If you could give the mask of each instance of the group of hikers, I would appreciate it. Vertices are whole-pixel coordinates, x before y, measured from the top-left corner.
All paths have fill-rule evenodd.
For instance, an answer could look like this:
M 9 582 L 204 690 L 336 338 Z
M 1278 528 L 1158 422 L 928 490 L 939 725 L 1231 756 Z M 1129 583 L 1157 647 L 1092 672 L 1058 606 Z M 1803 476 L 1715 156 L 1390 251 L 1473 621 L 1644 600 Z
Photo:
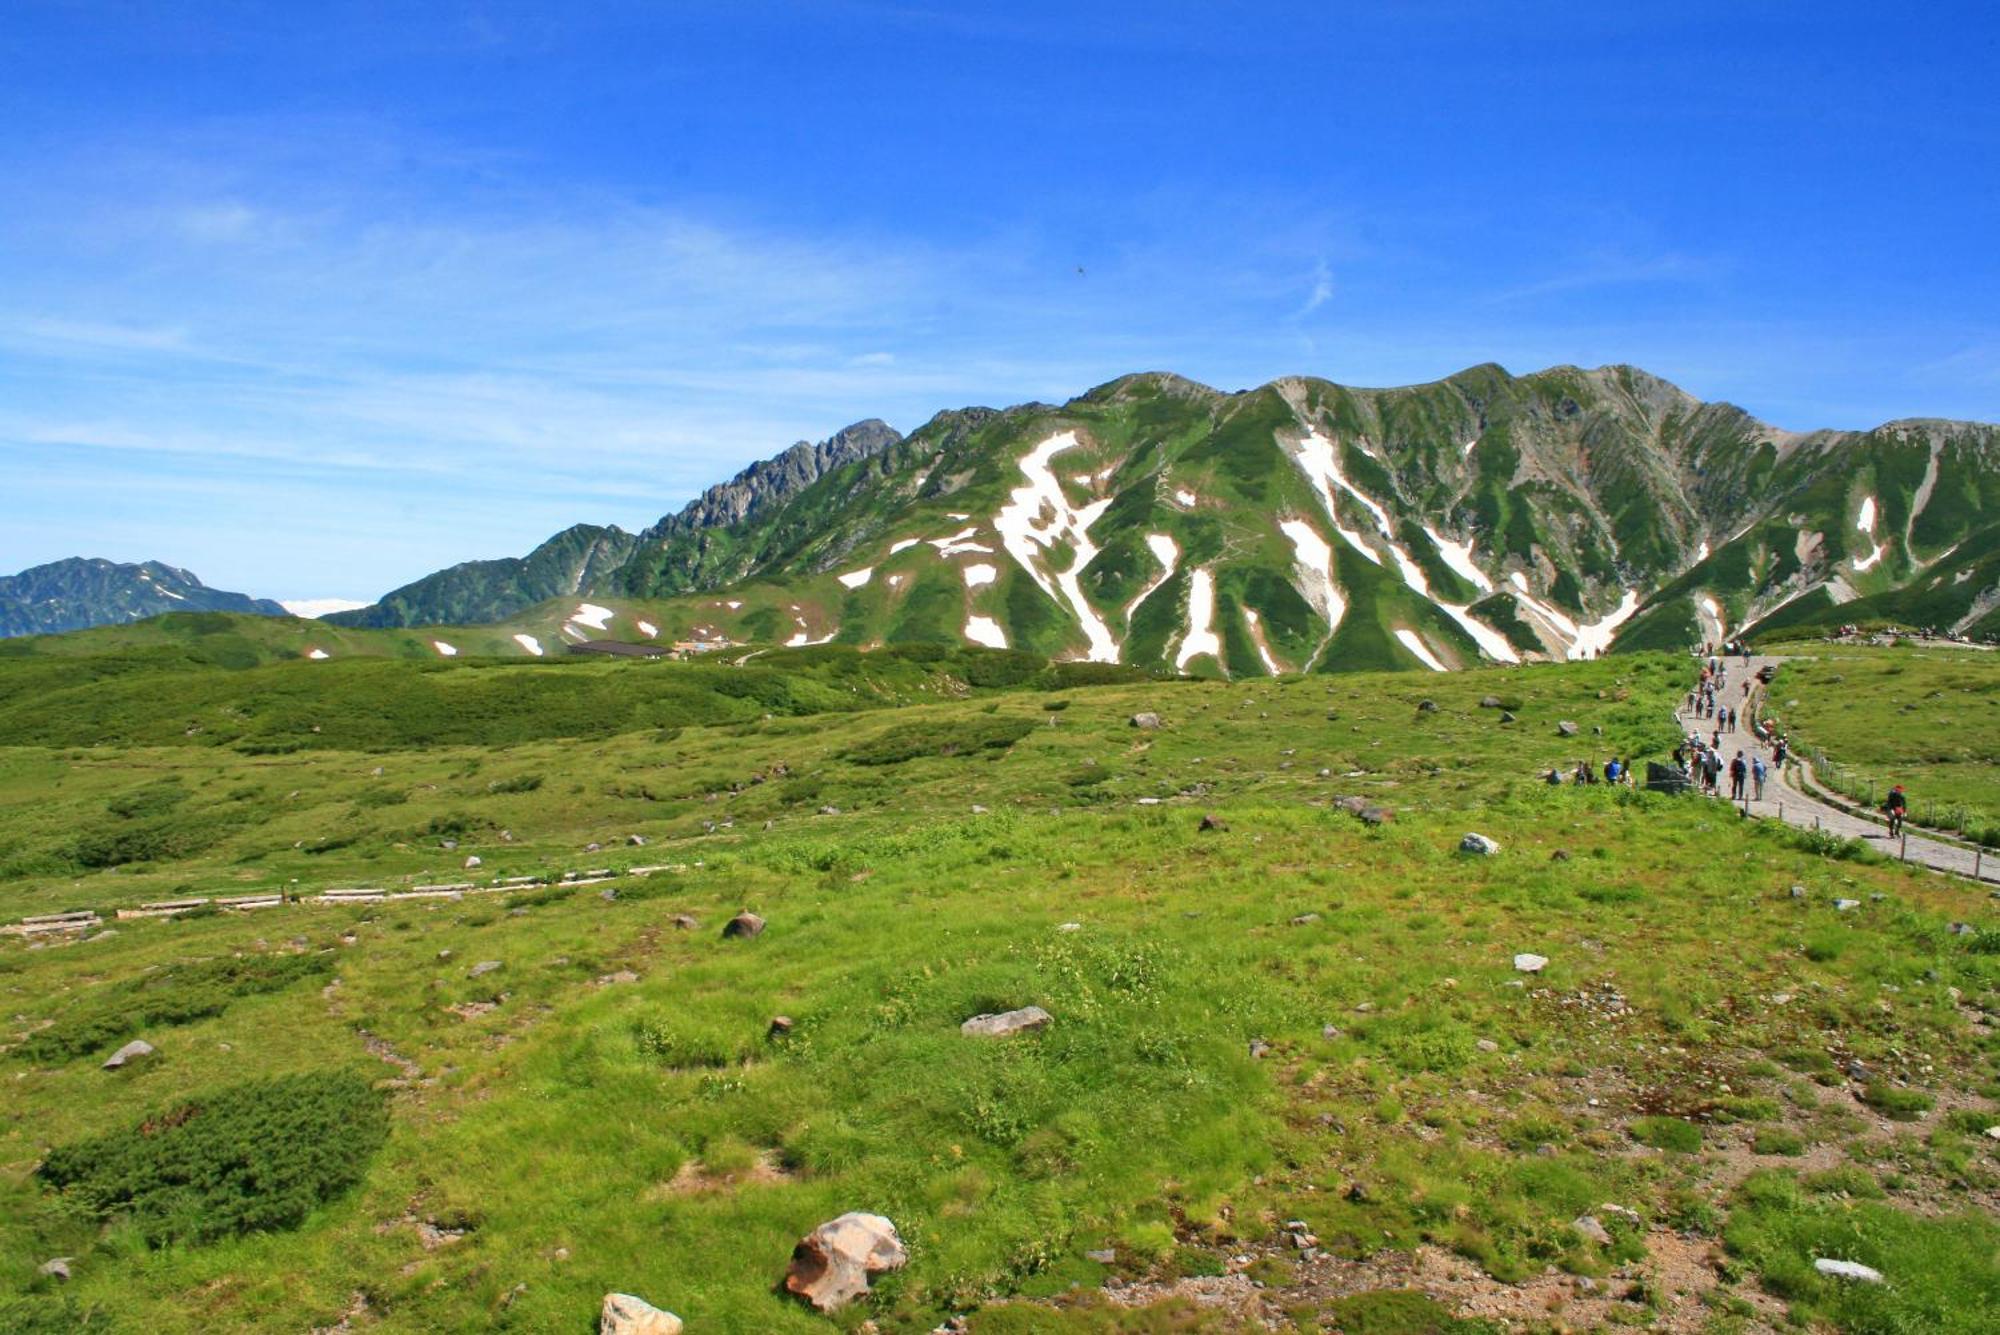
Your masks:
M 1760 687 L 1771 680 L 1771 668 L 1749 672 L 1752 651 L 1748 643 L 1739 639 L 1720 644 L 1703 644 L 1696 656 L 1700 663 L 1698 678 L 1685 697 L 1684 715 L 1695 722 L 1672 752 L 1673 771 L 1650 765 L 1647 786 L 1678 792 L 1691 787 L 1709 796 L 1724 796 L 1737 804 L 1765 800 L 1767 782 L 1782 771 L 1791 753 L 1789 739 L 1774 721 L 1760 717 Z M 1636 778 L 1630 760 L 1614 757 L 1601 763 L 1578 759 L 1566 778 L 1563 766 L 1552 766 L 1542 776 L 1548 786 L 1610 784 L 1634 785 Z M 1907 797 L 1901 784 L 1893 786 L 1882 808 L 1892 837 L 1900 834 L 1907 815 Z M 1725 758 L 1725 736 L 1747 731 L 1753 741 Z M 1729 689 L 1731 660 L 1739 660 L 1743 675 L 1734 692 Z
M 1738 641 L 1720 647 L 1703 645 L 1699 678 L 1687 697 L 1687 715 L 1697 719 L 1714 721 L 1705 738 L 1700 728 L 1690 730 L 1672 757 L 1688 780 L 1712 797 L 1721 795 L 1723 777 L 1727 776 L 1729 800 L 1736 802 L 1764 801 L 1766 782 L 1774 771 L 1781 772 L 1790 755 L 1789 739 L 1773 722 L 1759 717 L 1753 695 L 1760 681 L 1752 675 L 1740 683 L 1739 705 L 1727 705 L 1728 656 L 1739 657 L 1746 667 L 1751 656 L 1748 645 Z M 1737 748 L 1726 763 L 1723 758 L 1723 736 L 1740 728 L 1739 708 L 1750 709 L 1749 731 L 1757 744 L 1770 749 L 1768 763 L 1762 750 Z M 1900 835 L 1907 815 L 1907 798 L 1902 784 L 1893 785 L 1882 808 L 1892 837 Z
M 1601 783 L 1615 785 L 1630 785 L 1634 782 L 1630 761 L 1614 757 L 1604 761 L 1600 768 L 1594 761 L 1580 759 L 1575 762 L 1569 781 L 1580 786 Z M 1544 781 L 1551 786 L 1559 786 L 1566 781 L 1560 765 L 1549 769 L 1544 776 Z

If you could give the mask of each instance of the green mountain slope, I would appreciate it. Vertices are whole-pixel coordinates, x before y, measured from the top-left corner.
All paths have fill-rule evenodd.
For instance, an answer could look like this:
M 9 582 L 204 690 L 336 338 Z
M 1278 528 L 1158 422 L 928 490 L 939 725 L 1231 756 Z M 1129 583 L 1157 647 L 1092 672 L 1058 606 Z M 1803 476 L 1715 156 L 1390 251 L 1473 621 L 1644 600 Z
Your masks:
M 369 607 L 327 615 L 323 620 L 335 625 L 378 628 L 500 620 L 525 607 L 544 600 L 580 592 L 613 574 L 638 551 L 638 539 L 618 528 L 578 524 L 550 538 L 526 557 L 466 562 L 394 590 Z

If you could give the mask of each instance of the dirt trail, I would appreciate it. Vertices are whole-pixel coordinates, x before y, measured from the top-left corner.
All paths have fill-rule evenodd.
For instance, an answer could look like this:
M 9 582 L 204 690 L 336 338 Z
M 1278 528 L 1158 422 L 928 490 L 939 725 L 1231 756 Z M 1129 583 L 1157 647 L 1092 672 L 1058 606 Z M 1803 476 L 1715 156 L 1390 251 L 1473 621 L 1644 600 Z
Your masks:
M 1763 799 L 1737 803 L 1749 816 L 1779 819 L 1798 828 L 1821 829 L 1842 837 L 1861 838 L 1877 851 L 1959 876 L 2000 884 L 2000 854 L 1990 855 L 1913 833 L 1904 840 L 1890 838 L 1885 825 L 1833 806 L 1802 791 L 1793 775 L 1772 770 L 1766 780 Z M 1717 700 L 1740 709 L 1747 719 L 1734 730 L 1724 732 L 1720 749 L 1724 762 L 1723 792 L 1728 792 L 1727 764 L 1740 751 L 1748 758 L 1762 753 L 1769 762 L 1769 748 L 1749 731 L 1742 684 L 1766 666 L 1781 670 L 1783 659 L 1755 654 L 1748 661 L 1736 656 L 1725 660 L 1726 678 Z M 1715 727 L 1713 719 L 1698 718 L 1681 708 L 1676 716 L 1682 732 L 1697 732 L 1707 738 Z M 1809 775 L 1809 766 L 1794 756 L 1795 763 Z M 1765 688 L 1753 687 L 1752 700 Z

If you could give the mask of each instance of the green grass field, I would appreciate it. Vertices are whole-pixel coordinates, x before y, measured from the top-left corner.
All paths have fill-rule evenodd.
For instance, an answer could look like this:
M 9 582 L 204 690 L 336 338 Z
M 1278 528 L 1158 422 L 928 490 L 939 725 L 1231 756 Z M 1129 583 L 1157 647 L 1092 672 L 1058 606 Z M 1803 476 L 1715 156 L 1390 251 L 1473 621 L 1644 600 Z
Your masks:
M 1945 829 L 1960 830 L 1995 847 L 2000 843 L 2000 656 L 1990 651 L 1906 646 L 1891 648 L 1804 642 L 1771 650 L 1789 658 L 1771 692 L 1772 707 L 1796 742 L 1825 753 L 1834 763 L 1816 766 L 1822 782 L 1861 802 L 1879 803 L 1892 783 L 1903 783 L 1911 798 L 1913 819 Z
M 1301 1331 L 1490 1331 L 1506 1325 L 1975 1331 L 1999 1303 L 1993 1010 L 2000 1005 L 2000 926 L 1982 892 L 1736 818 L 1720 804 L 1540 785 L 1541 769 L 1668 746 L 1685 662 L 1665 655 L 1460 674 L 1061 686 L 1024 668 L 984 688 L 934 664 L 846 701 L 816 696 L 833 680 L 882 682 L 889 659 L 801 658 L 791 705 L 563 735 L 546 720 L 679 686 L 681 665 L 549 665 L 520 692 L 447 712 L 485 739 L 375 748 L 360 723 L 283 751 L 241 745 L 314 664 L 275 664 L 178 697 L 248 714 L 230 739 L 182 732 L 88 745 L 89 696 L 70 700 L 68 734 L 0 748 L 0 917 L 165 898 L 671 863 L 651 878 L 469 898 L 117 921 L 78 941 L 0 943 L 9 1029 L 0 1110 L 0 1329 L 589 1331 L 605 1291 L 638 1292 L 704 1331 L 926 1330 L 957 1313 L 977 1332 L 1241 1329 L 1251 1313 Z M 913 1260 L 833 1319 L 773 1292 L 799 1235 L 847 1209 L 888 1214 Z M 1056 1017 L 1046 1033 L 1004 1042 L 962 1037 L 966 1016 L 1033 1003 Z M 410 709 L 486 680 L 469 670 L 368 682 Z M 1811 1270 L 1827 1254 L 1879 1266 L 1887 1287 L 1843 1287 Z M 746 908 L 769 920 L 760 938 L 722 940 L 722 922 Z M 98 1063 L 133 1036 L 159 1052 L 118 1073 Z M 1395 811 L 1374 827 L 1336 805 L 1351 794 Z M 1302 1261 L 1285 1221 L 1302 1220 L 1327 1256 Z M 1500 841 L 1495 858 L 1456 851 L 1469 829 Z M 144 697 L 104 695 L 107 728 Z M 72 1257 L 67 1285 L 36 1272 L 51 1256 Z

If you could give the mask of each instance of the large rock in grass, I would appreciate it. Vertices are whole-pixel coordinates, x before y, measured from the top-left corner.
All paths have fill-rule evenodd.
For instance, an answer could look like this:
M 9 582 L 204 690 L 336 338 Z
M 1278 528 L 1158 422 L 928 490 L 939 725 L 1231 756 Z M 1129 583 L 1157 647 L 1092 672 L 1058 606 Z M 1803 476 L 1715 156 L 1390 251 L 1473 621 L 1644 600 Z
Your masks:
M 143 1040 L 135 1040 L 120 1048 L 101 1065 L 103 1070 L 117 1070 L 134 1063 L 140 1062 L 155 1055 L 155 1047 Z
M 729 920 L 722 932 L 723 938 L 753 938 L 761 934 L 765 928 L 765 920 L 758 915 L 745 911 Z
M 1130 726 L 1144 730 L 1153 730 L 1161 727 L 1161 717 L 1155 712 L 1148 711 L 1134 714 L 1130 719 Z
M 1557 728 L 1558 734 L 1563 737 L 1575 737 L 1579 731 L 1579 727 L 1575 722 L 1567 720 L 1558 721 Z
M 1474 832 L 1469 832 L 1463 836 L 1458 850 L 1462 853 L 1481 856 L 1492 856 L 1500 853 L 1500 845 L 1488 836 Z
M 1038 1005 L 1005 1012 L 975 1015 L 962 1023 L 961 1032 L 967 1036 L 990 1037 L 1009 1037 L 1046 1028 L 1052 1023 L 1053 1016 Z
M 1880 1271 L 1859 1263 L 1838 1259 L 1816 1258 L 1813 1263 L 1816 1271 L 1822 1275 L 1864 1284 L 1879 1285 L 1884 1283 L 1885 1277 Z
M 805 1299 L 820 1312 L 834 1312 L 867 1292 L 874 1276 L 902 1268 L 909 1258 L 892 1222 L 881 1215 L 850 1212 L 819 1226 L 797 1243 L 784 1284 L 786 1290 Z
M 680 1318 L 633 1295 L 618 1293 L 607 1293 L 603 1300 L 600 1319 L 599 1335 L 681 1335 L 684 1328 Z

